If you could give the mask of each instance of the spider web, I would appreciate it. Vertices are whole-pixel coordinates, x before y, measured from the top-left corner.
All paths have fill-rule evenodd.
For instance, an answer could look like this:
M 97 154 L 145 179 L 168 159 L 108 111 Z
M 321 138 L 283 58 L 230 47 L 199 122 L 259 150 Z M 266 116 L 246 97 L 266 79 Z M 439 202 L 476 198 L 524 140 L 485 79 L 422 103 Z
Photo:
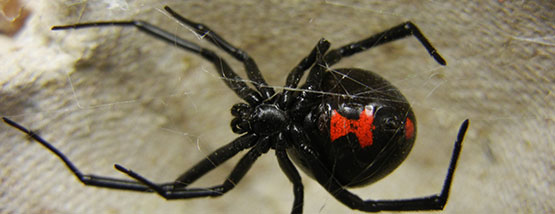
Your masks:
M 288 72 L 305 56 L 321 37 L 328 39 L 334 47 L 362 39 L 408 20 L 415 22 L 447 61 L 448 67 L 438 66 L 416 39 L 409 38 L 379 47 L 346 59 L 333 68 L 354 67 L 374 71 L 390 81 L 401 90 L 414 108 L 419 128 L 415 148 L 398 170 L 378 183 L 353 191 L 365 199 L 397 199 L 434 194 L 440 190 L 455 134 L 461 121 L 470 116 L 472 123 L 447 208 L 446 213 L 489 211 L 549 212 L 555 205 L 544 200 L 552 197 L 552 179 L 549 173 L 553 167 L 553 135 L 548 132 L 553 126 L 553 55 L 553 4 L 548 2 L 511 2 L 493 1 L 478 5 L 467 2 L 405 1 L 382 2 L 333 0 L 311 3 L 288 2 L 279 4 L 250 1 L 173 2 L 156 0 L 143 2 L 113 1 L 63 1 L 51 3 L 27 2 L 35 15 L 29 20 L 26 29 L 11 41 L 1 41 L 9 52 L 2 52 L 3 66 L 0 114 L 11 118 L 35 130 L 70 157 L 83 172 L 122 178 L 127 178 L 112 168 L 114 163 L 122 164 L 157 182 L 170 181 L 214 150 L 235 138 L 229 127 L 231 106 L 240 101 L 225 85 L 212 66 L 198 57 L 156 40 L 133 29 L 113 28 L 49 31 L 51 25 L 101 20 L 142 19 L 210 49 L 225 57 L 239 75 L 246 79 L 243 66 L 164 14 L 161 9 L 166 3 L 183 15 L 208 25 L 233 44 L 245 50 L 256 60 L 265 79 L 278 91 L 282 89 Z M 0 125 L 0 155 L 2 174 L 0 190 L 0 213 L 253 213 L 289 213 L 293 198 L 290 184 L 277 165 L 272 152 L 262 156 L 237 187 L 222 197 L 215 199 L 183 200 L 168 202 L 154 195 L 86 187 L 79 183 L 53 155 L 8 127 Z M 305 189 L 304 213 L 344 213 L 352 211 L 338 202 L 315 182 L 303 174 Z M 241 153 L 193 185 L 198 187 L 218 185 L 232 169 Z M 486 198 L 500 203 L 487 203 Z

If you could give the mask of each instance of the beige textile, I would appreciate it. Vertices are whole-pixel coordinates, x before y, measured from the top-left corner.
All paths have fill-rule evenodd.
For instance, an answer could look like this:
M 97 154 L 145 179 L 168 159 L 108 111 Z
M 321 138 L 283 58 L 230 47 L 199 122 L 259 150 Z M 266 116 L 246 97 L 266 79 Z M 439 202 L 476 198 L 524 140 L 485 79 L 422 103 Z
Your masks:
M 555 4 L 552 0 L 524 1 L 382 1 L 333 0 L 321 1 L 168 1 L 76 0 L 70 1 L 22 1 L 31 14 L 25 25 L 15 37 L 0 36 L 0 113 L 35 130 L 70 157 L 83 172 L 122 178 L 127 178 L 112 167 L 114 163 L 122 164 L 157 182 L 171 181 L 210 152 L 237 137 L 229 128 L 231 106 L 239 100 L 220 80 L 212 65 L 196 56 L 154 39 L 131 28 L 110 27 L 93 29 L 51 31 L 50 26 L 89 21 L 143 19 L 211 49 L 217 49 L 163 13 L 163 6 L 168 5 L 186 17 L 204 23 L 255 58 L 268 82 L 277 89 L 283 86 L 286 75 L 301 58 L 305 56 L 321 37 L 328 39 L 334 47 L 361 39 L 408 20 L 417 25 L 448 62 L 446 67 L 438 65 L 414 37 L 379 47 L 345 60 L 334 67 L 357 67 L 377 72 L 399 87 L 413 106 L 418 122 L 418 138 L 410 156 L 393 174 L 370 186 L 352 190 L 364 199 L 394 199 L 430 195 L 440 191 L 455 136 L 461 122 L 468 117 L 471 122 L 445 213 L 553 213 L 555 153 L 554 134 L 554 100 Z M 220 198 L 167 201 L 155 195 L 87 187 L 83 186 L 54 155 L 5 124 L 0 124 L 0 213 L 289 213 L 293 200 L 292 187 L 277 165 L 273 152 L 264 155 L 233 191 Z M 305 189 L 304 213 L 356 213 L 337 201 L 315 182 L 303 174 Z M 199 187 L 220 184 L 239 158 L 234 158 L 193 185 Z M 242 65 L 227 57 L 236 72 L 245 77 Z

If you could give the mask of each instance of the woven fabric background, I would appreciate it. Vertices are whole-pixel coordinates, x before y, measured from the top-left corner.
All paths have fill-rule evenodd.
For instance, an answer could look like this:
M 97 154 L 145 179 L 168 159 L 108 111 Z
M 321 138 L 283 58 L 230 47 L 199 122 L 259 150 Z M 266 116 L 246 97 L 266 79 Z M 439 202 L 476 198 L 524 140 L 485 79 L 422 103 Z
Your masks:
M 35 130 L 70 157 L 83 172 L 122 178 L 127 178 L 112 167 L 114 163 L 122 164 L 156 181 L 171 181 L 213 150 L 237 137 L 229 128 L 231 106 L 239 100 L 221 81 L 211 65 L 198 57 L 156 40 L 135 30 L 115 27 L 61 31 L 51 31 L 50 26 L 89 21 L 143 19 L 211 49 L 217 49 L 163 13 L 163 5 L 169 5 L 184 16 L 206 24 L 230 41 L 248 52 L 256 59 L 265 78 L 278 89 L 284 84 L 285 76 L 300 59 L 305 56 L 321 37 L 328 39 L 334 47 L 364 38 L 408 20 L 416 24 L 449 63 L 444 67 L 436 64 L 416 39 L 410 38 L 379 47 L 345 60 L 335 67 L 357 67 L 377 72 L 400 88 L 412 105 L 418 120 L 418 138 L 410 157 L 391 175 L 373 185 L 352 190 L 365 199 L 395 199 L 428 195 L 440 192 L 458 126 L 467 117 L 471 122 L 445 213 L 553 213 L 555 153 L 554 138 L 555 101 L 554 97 L 555 3 L 549 0 L 527 1 L 402 1 L 372 1 L 338 0 L 303 2 L 291 0 L 283 1 L 145 1 L 91 0 L 87 1 L 23 1 L 23 5 L 31 14 L 24 27 L 15 37 L 0 36 L 0 114 Z M 272 152 L 263 156 L 236 188 L 221 198 L 167 201 L 155 195 L 84 187 L 55 156 L 14 129 L 0 123 L 0 213 L 289 213 L 293 201 L 292 186 L 280 170 Z M 303 175 L 305 190 L 304 213 L 356 213 L 337 201 L 314 181 Z M 234 158 L 193 185 L 199 187 L 220 184 L 239 158 Z M 244 76 L 242 65 L 227 57 L 237 72 Z

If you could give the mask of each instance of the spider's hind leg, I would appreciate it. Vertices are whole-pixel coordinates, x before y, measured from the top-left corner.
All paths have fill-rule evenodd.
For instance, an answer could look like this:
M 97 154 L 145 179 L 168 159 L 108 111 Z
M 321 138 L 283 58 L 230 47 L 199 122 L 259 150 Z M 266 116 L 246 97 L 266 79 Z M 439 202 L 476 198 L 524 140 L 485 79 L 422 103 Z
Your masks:
M 463 140 L 469 125 L 469 121 L 465 120 L 460 127 L 452 154 L 451 159 L 444 182 L 442 190 L 439 194 L 414 198 L 390 200 L 364 200 L 348 190 L 337 181 L 326 168 L 323 167 L 317 157 L 309 153 L 305 153 L 306 160 L 307 164 L 312 168 L 316 179 L 323 187 L 339 201 L 353 209 L 356 209 L 368 212 L 391 211 L 412 211 L 435 210 L 442 210 L 447 202 L 448 196 L 456 166 L 462 147 Z M 302 138 L 304 134 L 301 129 L 296 129 L 294 136 L 301 146 L 306 139 Z M 298 151 L 304 152 L 302 149 Z
M 364 51 L 371 48 L 387 43 L 401 39 L 411 35 L 416 37 L 420 42 L 427 50 L 430 55 L 441 65 L 446 65 L 446 62 L 421 32 L 416 25 L 409 21 L 396 26 L 390 29 L 374 35 L 370 37 L 360 41 L 348 44 L 339 48 L 330 51 L 324 58 L 326 62 L 330 66 L 340 61 L 343 57 L 347 57 Z

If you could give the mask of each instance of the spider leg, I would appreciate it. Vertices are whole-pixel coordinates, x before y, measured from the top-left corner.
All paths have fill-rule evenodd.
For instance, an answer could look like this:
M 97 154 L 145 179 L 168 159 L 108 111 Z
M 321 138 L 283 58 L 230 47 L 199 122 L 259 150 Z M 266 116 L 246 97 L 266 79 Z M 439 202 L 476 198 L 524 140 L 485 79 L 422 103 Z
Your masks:
M 243 63 L 248 77 L 252 82 L 253 80 L 253 84 L 257 89 L 265 98 L 269 98 L 275 94 L 275 91 L 270 87 L 268 85 L 264 79 L 256 63 L 250 55 L 244 51 L 232 45 L 207 26 L 201 23 L 197 23 L 190 20 L 173 11 L 170 7 L 166 6 L 163 8 L 172 16 L 180 22 L 187 25 L 191 27 L 202 36 L 206 36 L 209 41 L 219 48 L 223 50 L 232 56 L 237 60 Z
M 278 160 L 279 165 L 281 169 L 293 184 L 294 200 L 293 207 L 291 213 L 302 213 L 304 192 L 304 188 L 298 171 L 293 164 L 289 158 L 285 150 L 285 145 L 287 141 L 284 138 L 283 134 L 280 133 L 278 137 L 277 144 L 275 151 L 276 156 Z
M 245 149 L 253 147 L 257 141 L 256 138 L 258 137 L 253 134 L 247 134 L 238 138 L 232 142 L 220 148 L 213 152 L 194 166 L 184 173 L 177 178 L 174 183 L 174 188 L 184 188 L 198 179 L 221 164 L 234 156 L 239 152 Z
M 225 60 L 209 49 L 203 48 L 191 42 L 181 38 L 175 35 L 143 21 L 111 21 L 99 22 L 83 23 L 60 26 L 53 26 L 51 30 L 57 30 L 76 29 L 97 27 L 110 26 L 135 27 L 141 31 L 146 33 L 154 37 L 162 40 L 172 45 L 175 45 L 185 50 L 199 55 L 213 64 L 222 78 L 223 81 L 242 99 L 251 104 L 259 103 L 261 99 L 260 94 L 254 90 L 248 87 L 243 79 L 235 73 Z
M 322 38 L 307 56 L 300 61 L 297 66 L 295 66 L 289 74 L 288 74 L 282 95 L 280 103 L 282 107 L 287 106 L 293 100 L 291 98 L 293 91 L 288 89 L 296 88 L 305 71 L 311 67 L 316 61 L 317 55 L 321 55 L 321 53 L 325 53 L 330 47 L 330 43 L 326 40 Z
M 207 188 L 188 188 L 182 187 L 169 189 L 154 183 L 142 176 L 128 169 L 116 164 L 115 167 L 120 171 L 126 174 L 144 184 L 166 199 L 182 199 L 213 196 L 220 196 L 224 194 L 235 187 L 248 171 L 261 154 L 265 153 L 270 149 L 270 145 L 268 142 L 268 137 L 259 139 L 254 147 L 248 151 L 246 155 L 242 157 L 238 163 L 224 182 L 223 184 Z
M 427 210 L 441 210 L 446 204 L 455 169 L 462 147 L 464 136 L 468 127 L 469 121 L 465 120 L 461 126 L 457 137 L 449 166 L 442 190 L 439 194 L 417 198 L 393 200 L 363 200 L 358 196 L 352 193 L 339 184 L 339 183 L 316 157 L 308 151 L 302 149 L 298 150 L 306 153 L 306 159 L 307 165 L 313 169 L 312 172 L 315 172 L 314 176 L 319 183 L 338 200 L 351 208 L 369 212 L 375 212 L 387 210 L 394 211 Z M 292 130 L 292 135 L 297 144 L 302 145 L 306 145 L 303 131 L 297 127 Z
M 89 174 L 84 174 L 60 151 L 48 142 L 34 132 L 7 118 L 3 117 L 4 122 L 13 127 L 25 133 L 30 137 L 45 147 L 59 157 L 75 176 L 85 185 L 101 187 L 113 189 L 117 189 L 137 191 L 154 192 L 149 186 L 137 181 L 100 176 Z M 168 190 L 183 187 L 193 182 L 200 177 L 243 150 L 252 147 L 256 141 L 256 136 L 252 134 L 248 134 L 240 137 L 215 151 L 202 161 L 197 164 L 181 176 L 174 182 L 169 182 L 160 184 L 156 184 L 156 186 L 164 190 Z
M 412 35 L 416 37 L 420 42 L 427 50 L 430 55 L 441 65 L 446 65 L 445 61 L 431 44 L 425 37 L 417 27 L 416 25 L 409 21 L 401 24 L 383 32 L 374 35 L 366 39 L 357 42 L 351 43 L 339 48 L 332 50 L 326 54 L 325 59 L 326 63 L 330 66 L 338 62 L 344 57 L 350 56 L 352 55 L 380 45 L 401 39 Z
M 322 93 L 321 86 L 323 78 L 325 72 L 328 67 L 325 62 L 323 57 L 325 53 L 329 48 L 329 44 L 323 43 L 325 44 L 318 44 L 311 54 L 311 56 L 314 52 L 314 65 L 311 69 L 304 84 L 301 88 L 301 92 L 296 98 L 291 109 L 293 117 L 303 117 L 307 114 L 306 110 L 310 109 L 314 102 L 319 102 L 319 99 L 314 99 L 318 94 Z M 287 99 L 287 96 L 284 100 L 288 104 L 293 99 Z M 293 72 L 302 72 L 294 70 Z M 309 54 L 308 58 L 311 60 Z M 296 73 L 292 75 L 297 76 Z M 295 81 L 294 83 L 299 81 Z
M 325 52 L 327 49 L 322 52 L 317 52 L 316 57 L 315 66 L 313 66 L 306 80 L 306 83 L 302 86 L 303 92 L 293 108 L 296 112 L 303 112 L 303 107 L 310 106 L 308 102 L 313 102 L 313 98 L 317 94 L 309 92 L 320 92 L 323 76 L 327 69 L 336 63 L 340 61 L 343 57 L 347 57 L 352 55 L 383 44 L 401 39 L 411 35 L 415 36 L 423 45 L 434 59 L 441 65 L 446 65 L 445 61 L 431 44 L 414 24 L 410 22 L 406 22 L 390 29 L 372 36 L 366 39 L 343 46 L 342 47 Z M 319 55 L 326 54 L 323 56 Z
M 152 192 L 149 187 L 141 183 L 135 181 L 129 180 L 119 179 L 89 174 L 84 174 L 70 161 L 68 157 L 41 137 L 32 131 L 13 121 L 5 117 L 3 117 L 4 122 L 13 127 L 23 132 L 49 150 L 54 153 L 57 157 L 61 159 L 64 163 L 70 170 L 83 184 L 92 186 L 103 187 L 113 189 L 119 189 L 126 190 L 139 191 Z M 167 183 L 159 185 L 163 188 L 168 188 L 173 185 L 170 183 Z

